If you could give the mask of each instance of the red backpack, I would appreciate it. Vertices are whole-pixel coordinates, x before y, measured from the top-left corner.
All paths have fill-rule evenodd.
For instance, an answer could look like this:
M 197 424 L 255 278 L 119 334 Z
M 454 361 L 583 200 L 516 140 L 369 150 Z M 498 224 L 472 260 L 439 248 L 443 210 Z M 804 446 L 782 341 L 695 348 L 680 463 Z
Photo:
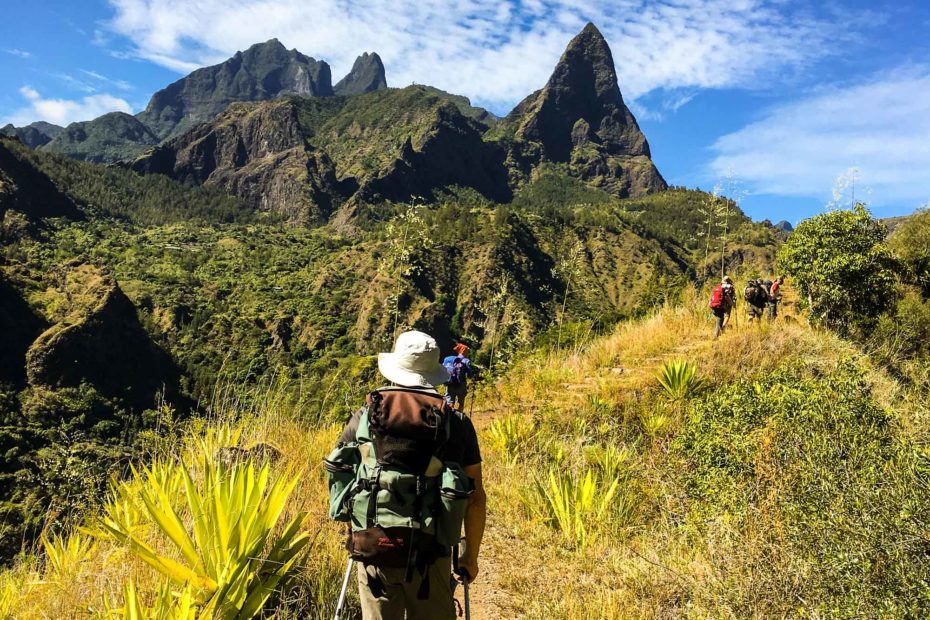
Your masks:
M 711 301 L 709 305 L 710 309 L 715 310 L 719 309 L 726 310 L 728 306 L 728 301 L 724 292 L 724 289 L 722 285 L 718 285 L 713 289 Z

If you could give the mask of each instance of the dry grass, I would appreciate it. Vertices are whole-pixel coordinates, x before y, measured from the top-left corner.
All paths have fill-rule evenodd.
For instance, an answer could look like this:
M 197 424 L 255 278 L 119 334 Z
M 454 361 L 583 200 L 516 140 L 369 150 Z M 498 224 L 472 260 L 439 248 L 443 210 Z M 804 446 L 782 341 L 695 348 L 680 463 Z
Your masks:
M 747 518 L 722 514 L 710 524 L 689 511 L 675 464 L 669 460 L 671 442 L 686 422 L 686 404 L 664 398 L 655 375 L 667 359 L 687 359 L 696 364 L 710 391 L 735 381 L 762 376 L 793 360 L 802 360 L 811 374 L 826 373 L 843 358 L 863 359 L 855 349 L 830 334 L 813 331 L 788 305 L 789 320 L 749 327 L 742 318 L 716 342 L 704 294 L 695 294 L 678 307 L 664 308 L 649 318 L 620 325 L 614 333 L 562 355 L 538 354 L 515 364 L 509 375 L 479 394 L 476 421 L 482 440 L 489 500 L 489 527 L 482 561 L 483 571 L 471 594 L 477 618 L 736 618 L 780 616 L 812 569 L 802 558 L 786 558 L 770 531 L 766 501 L 759 501 Z M 331 613 L 345 559 L 339 528 L 326 518 L 327 496 L 320 461 L 335 441 L 337 428 L 313 428 L 317 422 L 302 422 L 293 402 L 281 400 L 273 388 L 245 412 L 232 401 L 213 419 L 201 421 L 184 438 L 159 445 L 157 454 L 182 455 L 192 439 L 234 427 L 242 431 L 235 448 L 268 454 L 278 471 L 300 471 L 303 479 L 290 500 L 285 517 L 304 510 L 315 541 L 296 588 L 285 605 L 295 617 L 323 618 Z M 151 597 L 155 587 L 152 571 L 117 546 L 99 543 L 94 552 L 56 569 L 39 554 L 0 574 L 0 617 L 59 618 L 92 616 L 105 597 L 116 601 L 131 578 Z M 550 470 L 577 476 L 594 469 L 604 480 L 621 479 L 614 502 L 624 501 L 628 508 L 586 525 L 584 546 L 562 539 L 526 501 Z M 868 376 L 878 401 L 888 406 L 903 402 L 901 388 L 882 372 L 872 369 Z M 925 410 L 919 415 L 894 418 L 910 436 L 926 435 Z M 774 565 L 781 581 L 764 580 Z
M 190 461 L 198 439 L 205 439 L 224 460 L 253 456 L 273 463 L 273 477 L 296 471 L 301 481 L 292 494 L 281 519 L 282 524 L 301 511 L 308 514 L 303 527 L 312 534 L 312 543 L 301 567 L 296 586 L 281 594 L 275 604 L 296 617 L 322 618 L 330 616 L 344 565 L 344 553 L 341 534 L 327 516 L 327 494 L 321 462 L 336 441 L 336 427 L 310 428 L 301 423 L 277 400 L 269 398 L 244 417 L 230 403 L 222 416 L 194 424 L 188 433 L 159 447 L 160 459 Z M 95 617 L 103 612 L 104 601 L 120 606 L 125 585 L 134 581 L 144 600 L 151 601 L 162 581 L 154 570 L 134 556 L 124 547 L 112 541 L 94 541 L 85 534 L 73 532 L 70 540 L 93 545 L 93 553 L 76 553 L 62 561 L 52 562 L 54 556 L 40 550 L 36 558 L 25 558 L 11 569 L 0 573 L 0 618 L 70 618 Z M 169 555 L 174 551 L 152 532 L 143 532 L 147 542 L 156 546 L 156 552 Z M 87 523 L 92 526 L 96 515 L 87 515 Z M 66 541 L 56 546 L 66 547 Z
M 811 374 L 828 373 L 840 360 L 852 358 L 869 367 L 860 352 L 831 334 L 811 330 L 789 299 L 779 323 L 748 326 L 742 315 L 720 339 L 712 340 L 713 325 L 703 293 L 690 296 L 682 306 L 665 308 L 645 320 L 623 324 L 613 333 L 567 355 L 540 354 L 519 364 L 503 381 L 487 390 L 479 404 L 479 418 L 528 419 L 535 433 L 518 458 L 498 440 L 484 441 L 491 514 L 488 550 L 494 557 L 495 574 L 484 576 L 492 583 L 476 586 L 475 600 L 480 601 L 482 588 L 504 590 L 507 602 L 494 611 L 501 617 L 538 618 L 760 618 L 783 613 L 811 566 L 791 558 L 775 591 L 756 589 L 761 573 L 770 574 L 772 563 L 785 561 L 783 549 L 773 548 L 772 537 L 753 523 L 770 525 L 764 514 L 754 518 L 689 523 L 685 495 L 669 455 L 669 441 L 684 422 L 682 407 L 663 398 L 655 375 L 667 359 L 693 360 L 710 390 L 733 382 L 766 375 L 787 363 L 801 359 Z M 626 487 L 636 499 L 636 507 L 626 522 L 592 528 L 594 539 L 582 548 L 560 541 L 534 512 L 520 508 L 521 489 L 531 489 L 549 465 L 578 474 L 591 463 L 585 455 L 606 445 L 628 451 Z M 899 397 L 900 387 L 883 373 L 872 369 L 868 376 L 879 403 L 890 404 Z

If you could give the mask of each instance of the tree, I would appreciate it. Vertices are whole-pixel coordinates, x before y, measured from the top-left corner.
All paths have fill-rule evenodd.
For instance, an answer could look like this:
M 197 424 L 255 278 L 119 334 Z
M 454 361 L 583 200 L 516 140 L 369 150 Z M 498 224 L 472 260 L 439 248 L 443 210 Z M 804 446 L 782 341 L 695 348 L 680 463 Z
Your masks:
M 896 257 L 906 266 L 908 278 L 921 288 L 924 297 L 930 298 L 930 205 L 920 210 L 909 218 L 896 229 L 890 239 L 889 244 Z
M 887 229 L 876 221 L 862 204 L 857 204 L 853 209 L 829 211 L 802 222 L 779 252 L 777 261 L 780 269 L 794 280 L 811 311 L 812 318 L 844 333 L 865 329 L 874 324 L 882 313 L 894 307 L 895 262 L 884 241 Z

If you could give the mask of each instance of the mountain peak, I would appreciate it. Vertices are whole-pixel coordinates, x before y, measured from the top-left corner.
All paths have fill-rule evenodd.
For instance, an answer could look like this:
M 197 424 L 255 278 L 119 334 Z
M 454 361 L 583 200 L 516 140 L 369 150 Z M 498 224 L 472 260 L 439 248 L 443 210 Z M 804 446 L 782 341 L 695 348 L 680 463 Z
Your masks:
M 278 39 L 271 39 L 263 43 L 257 43 L 220 64 L 199 69 L 153 95 L 145 111 L 139 114 L 139 118 L 154 131 L 160 140 L 175 135 L 198 123 L 214 118 L 234 102 L 268 100 L 287 94 L 310 96 L 328 96 L 333 94 L 331 72 L 328 63 L 304 55 L 296 50 L 288 50 Z
M 623 101 L 610 48 L 600 31 L 589 22 L 569 43 L 544 88 L 521 102 L 508 117 L 509 123 L 516 123 L 516 137 L 539 146 L 543 157 L 554 162 L 570 162 L 581 169 L 581 178 L 599 179 L 606 189 L 622 196 L 640 194 L 665 189 L 667 185 L 650 160 L 649 146 L 635 119 Z
M 365 52 L 356 59 L 350 72 L 334 86 L 334 92 L 338 95 L 353 95 L 378 90 L 387 87 L 384 66 L 380 57 L 377 53 L 371 53 Z

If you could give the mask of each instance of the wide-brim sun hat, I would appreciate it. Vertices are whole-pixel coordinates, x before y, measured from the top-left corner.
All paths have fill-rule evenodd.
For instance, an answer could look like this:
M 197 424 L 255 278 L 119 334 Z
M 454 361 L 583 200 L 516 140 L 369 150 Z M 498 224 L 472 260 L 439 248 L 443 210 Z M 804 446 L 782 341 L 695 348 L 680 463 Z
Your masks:
M 392 383 L 407 387 L 435 387 L 449 381 L 450 375 L 440 362 L 440 351 L 435 339 L 425 333 L 415 330 L 402 333 L 397 338 L 393 352 L 378 354 L 378 368 L 381 374 Z

